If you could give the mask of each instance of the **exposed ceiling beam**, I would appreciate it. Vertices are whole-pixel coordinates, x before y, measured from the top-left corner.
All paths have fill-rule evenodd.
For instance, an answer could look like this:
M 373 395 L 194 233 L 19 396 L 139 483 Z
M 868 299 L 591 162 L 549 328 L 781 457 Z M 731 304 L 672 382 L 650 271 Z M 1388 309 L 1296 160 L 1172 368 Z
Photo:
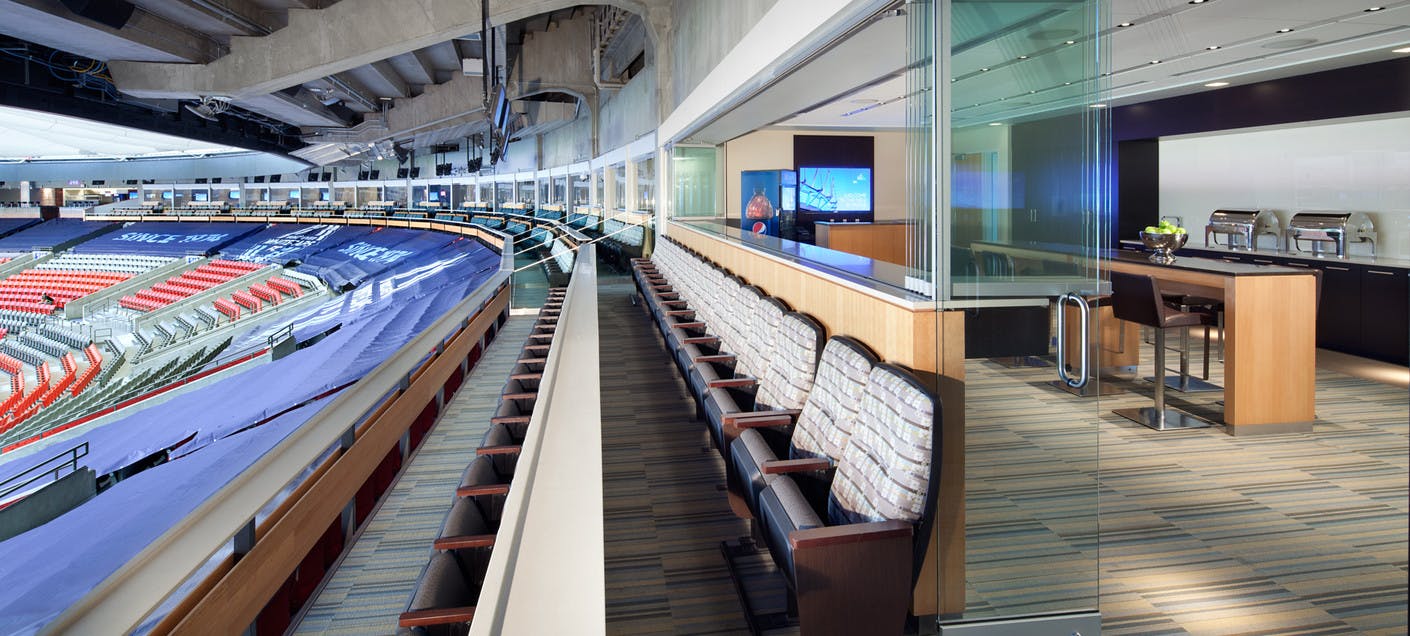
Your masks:
M 436 84 L 436 70 L 433 62 L 425 49 L 419 49 L 411 53 L 409 57 L 415 62 L 414 66 L 424 77 L 425 81 L 415 83 L 428 84 Z
M 390 63 L 386 59 L 367 65 L 372 72 L 372 76 L 380 82 L 385 91 L 379 91 L 379 95 L 391 96 L 401 98 L 408 97 L 412 94 L 407 83 Z
M 279 28 L 271 19 L 270 13 L 250 0 L 129 0 L 143 9 L 172 20 L 191 25 L 206 32 L 227 35 L 266 35 Z
M 103 61 L 118 60 L 133 60 L 146 63 L 157 62 L 203 63 L 214 59 L 218 53 L 217 43 L 209 38 L 139 8 L 121 29 L 115 29 L 80 16 L 54 0 L 0 0 L 0 33 L 60 50 Z
M 358 81 L 346 73 L 340 73 L 327 78 L 337 92 L 345 97 L 345 101 L 354 102 L 348 105 L 356 110 L 364 110 L 368 112 L 375 112 L 380 110 L 380 104 L 377 96 Z

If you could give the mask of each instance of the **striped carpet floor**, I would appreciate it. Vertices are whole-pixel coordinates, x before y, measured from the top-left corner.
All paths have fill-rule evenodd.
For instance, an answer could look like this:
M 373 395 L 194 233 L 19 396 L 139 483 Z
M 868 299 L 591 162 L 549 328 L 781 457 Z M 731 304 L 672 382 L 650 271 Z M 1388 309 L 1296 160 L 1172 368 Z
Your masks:
M 397 615 L 403 610 L 430 555 L 430 544 L 439 531 L 462 473 L 489 424 L 501 389 L 517 358 L 534 321 L 532 317 L 511 317 L 447 407 L 433 430 L 322 591 L 295 630 L 300 634 L 389 634 L 395 632 Z
M 634 287 L 629 277 L 603 275 L 599 280 L 599 329 L 611 342 L 600 348 L 601 362 L 607 602 L 607 634 L 748 634 L 743 614 L 718 544 L 749 533 L 748 526 L 730 512 L 725 493 L 716 487 L 724 485 L 723 463 L 711 447 L 703 425 L 694 420 L 694 404 L 644 308 L 630 304 Z
M 1056 375 L 1052 367 L 1008 369 L 983 359 L 967 363 L 967 458 L 968 616 L 1016 614 L 1100 605 L 1106 634 L 1406 634 L 1408 397 L 1406 390 L 1320 369 L 1317 378 L 1317 422 L 1312 433 L 1235 438 L 1218 429 L 1155 432 L 1111 414 L 1111 409 L 1150 405 L 1151 384 L 1118 379 L 1115 384 L 1131 392 L 1097 401 L 1072 397 L 1044 384 Z M 1167 393 L 1174 406 L 1217 418 L 1221 392 L 1185 395 Z M 1151 373 L 1151 348 L 1145 345 L 1143 375 Z

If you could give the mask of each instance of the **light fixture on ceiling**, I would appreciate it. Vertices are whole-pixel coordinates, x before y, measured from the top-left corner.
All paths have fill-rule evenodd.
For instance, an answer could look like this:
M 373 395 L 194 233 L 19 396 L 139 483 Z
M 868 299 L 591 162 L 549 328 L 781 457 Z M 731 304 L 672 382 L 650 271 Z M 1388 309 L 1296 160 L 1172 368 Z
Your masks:
M 1403 48 L 1394 49 L 1390 52 L 1395 53 L 1410 53 L 1410 47 L 1401 47 Z
M 1076 44 L 1076 41 L 1072 40 L 1066 40 L 1065 43 L 1067 45 L 1072 45 Z
M 1380 11 L 1384 9 L 1384 7 L 1378 6 L 1374 6 L 1376 7 L 1371 7 L 1364 10 L 1362 11 L 1367 12 L 1376 12 Z
M 1292 28 L 1283 28 L 1278 30 L 1277 29 L 1276 33 L 1281 34 L 1290 33 L 1288 32 L 1292 32 L 1295 30 Z
M 1161 60 L 1152 60 L 1148 63 L 1153 65 L 1156 64 L 1160 64 L 1161 62 Z
M 1002 126 L 1002 123 L 998 122 L 992 122 L 987 125 L 989 126 Z
M 218 121 L 218 116 L 226 111 L 229 107 L 229 103 L 231 98 L 223 96 L 202 96 L 197 104 L 185 104 L 184 109 L 197 116 L 210 121 Z
M 1216 88 L 1224 87 L 1229 85 L 1230 83 L 1226 81 L 1217 81 L 1204 84 L 1205 87 Z
M 979 69 L 980 72 L 986 72 L 990 70 L 989 68 L 985 67 Z
M 1096 103 L 1089 106 L 1092 108 L 1103 108 L 1107 105 L 1103 103 Z
M 1133 22 L 1123 22 L 1116 25 L 1120 28 L 1123 28 L 1133 26 Z
M 1029 56 L 1027 55 L 1021 55 L 1016 59 L 1023 60 L 1029 59 Z
M 1064 85 L 1070 85 L 1073 83 L 1071 82 L 1064 82 Z
M 1213 45 L 1206 47 L 1206 50 L 1211 50 L 1209 51 L 1217 50 L 1221 48 L 1219 45 Z
M 1194 5 L 1201 4 L 1205 3 L 1208 0 L 1189 0 L 1188 4 Z

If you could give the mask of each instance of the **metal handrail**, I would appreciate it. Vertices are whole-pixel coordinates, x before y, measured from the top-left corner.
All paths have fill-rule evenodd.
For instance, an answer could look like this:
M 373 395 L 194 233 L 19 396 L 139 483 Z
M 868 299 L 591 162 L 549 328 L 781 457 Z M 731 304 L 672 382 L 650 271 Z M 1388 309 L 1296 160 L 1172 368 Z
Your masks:
M 78 460 L 86 456 L 89 450 L 89 444 L 85 441 L 80 444 L 53 456 L 18 474 L 0 483 L 0 500 L 4 500 L 12 494 L 20 491 L 39 480 L 52 474 L 57 481 L 62 470 L 67 467 L 74 471 L 78 470 Z M 39 469 L 55 460 L 71 455 L 66 461 L 40 472 Z M 11 485 L 11 483 L 33 473 L 30 478 L 20 483 Z

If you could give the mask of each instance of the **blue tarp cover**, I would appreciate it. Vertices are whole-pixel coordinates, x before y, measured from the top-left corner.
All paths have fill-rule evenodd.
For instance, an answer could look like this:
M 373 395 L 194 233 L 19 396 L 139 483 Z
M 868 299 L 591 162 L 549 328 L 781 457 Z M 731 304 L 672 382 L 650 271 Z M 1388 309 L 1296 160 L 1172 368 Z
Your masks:
M 455 237 L 444 234 L 414 230 L 394 228 L 379 230 L 361 238 L 309 256 L 297 269 L 302 272 L 319 277 L 334 288 L 345 289 L 357 286 L 372 276 L 428 251 L 436 249 L 450 243 Z
M 367 226 L 309 225 L 292 225 L 282 224 L 272 226 L 223 248 L 221 254 L 224 258 L 253 262 L 283 264 L 303 260 L 311 255 L 369 235 L 375 229 Z
M 6 235 L 26 227 L 39 223 L 42 220 L 38 218 L 28 218 L 14 217 L 12 218 L 0 218 L 0 236 Z
M 171 462 L 139 474 L 55 520 L 0 544 L 0 611 L 0 633 L 33 633 L 55 617 L 313 415 L 327 400 L 287 413 L 256 429 L 241 429 L 361 378 L 482 284 L 499 268 L 499 254 L 477 242 L 440 235 L 434 240 L 414 236 L 410 242 L 440 242 L 439 249 L 419 249 L 386 268 L 358 289 L 334 298 L 283 323 L 251 334 L 245 342 L 258 343 L 271 331 L 293 324 L 297 333 L 318 334 L 339 323 L 343 327 L 313 345 L 281 359 L 250 368 L 131 415 L 0 466 L 0 481 L 22 472 L 65 449 L 88 441 L 90 449 L 84 463 L 101 475 L 123 467 L 154 452 L 177 445 Z
M 133 224 L 77 245 L 71 250 L 76 253 L 117 254 L 138 254 L 175 257 L 193 253 L 212 254 L 224 246 L 261 229 L 261 225 L 244 223 L 142 222 Z
M 0 252 L 19 252 L 28 251 L 35 248 L 48 249 L 103 230 L 113 224 L 106 222 L 91 222 L 75 219 L 61 219 L 47 221 L 30 227 L 0 239 Z

